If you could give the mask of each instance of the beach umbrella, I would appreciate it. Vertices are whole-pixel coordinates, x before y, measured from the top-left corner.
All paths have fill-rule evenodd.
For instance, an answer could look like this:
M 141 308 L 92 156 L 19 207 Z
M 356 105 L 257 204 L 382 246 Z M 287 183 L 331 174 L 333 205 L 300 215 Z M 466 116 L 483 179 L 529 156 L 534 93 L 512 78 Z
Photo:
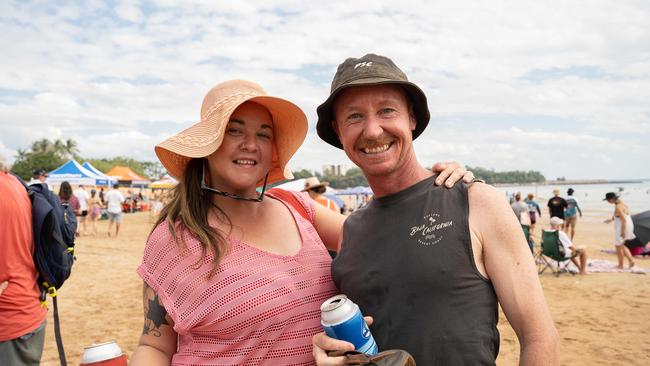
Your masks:
M 634 225 L 634 233 L 639 240 L 644 244 L 650 242 L 650 211 L 646 211 L 632 216 L 632 220 Z
M 155 181 L 150 184 L 149 183 L 149 188 L 153 188 L 168 189 L 174 188 L 178 183 L 178 181 L 174 178 L 169 175 L 165 175 L 164 177 L 159 180 Z

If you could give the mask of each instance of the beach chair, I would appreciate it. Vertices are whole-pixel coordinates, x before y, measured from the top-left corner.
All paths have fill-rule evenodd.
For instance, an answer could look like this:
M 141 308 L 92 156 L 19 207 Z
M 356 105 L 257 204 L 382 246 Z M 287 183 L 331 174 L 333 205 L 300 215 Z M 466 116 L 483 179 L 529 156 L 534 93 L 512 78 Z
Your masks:
M 542 230 L 541 251 L 540 257 L 543 262 L 540 267 L 539 274 L 542 274 L 548 267 L 557 277 L 562 273 L 567 272 L 573 275 L 576 274 L 568 269 L 568 265 L 571 263 L 571 259 L 577 256 L 577 253 L 572 253 L 572 257 L 567 258 L 561 255 L 558 246 L 562 245 L 559 241 L 559 235 L 558 231 L 550 231 Z
M 530 226 L 521 224 L 521 227 L 528 245 L 532 253 L 534 254 L 534 244 L 531 238 L 530 230 Z

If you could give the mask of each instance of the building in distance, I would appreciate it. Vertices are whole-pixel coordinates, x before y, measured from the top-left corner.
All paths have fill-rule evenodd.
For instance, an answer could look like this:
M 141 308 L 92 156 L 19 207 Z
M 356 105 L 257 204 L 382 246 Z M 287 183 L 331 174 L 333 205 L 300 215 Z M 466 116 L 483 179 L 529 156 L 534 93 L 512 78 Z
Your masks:
M 351 166 L 347 164 L 337 164 L 333 165 L 323 165 L 322 168 L 323 175 L 336 176 L 345 176 L 348 170 L 351 169 Z

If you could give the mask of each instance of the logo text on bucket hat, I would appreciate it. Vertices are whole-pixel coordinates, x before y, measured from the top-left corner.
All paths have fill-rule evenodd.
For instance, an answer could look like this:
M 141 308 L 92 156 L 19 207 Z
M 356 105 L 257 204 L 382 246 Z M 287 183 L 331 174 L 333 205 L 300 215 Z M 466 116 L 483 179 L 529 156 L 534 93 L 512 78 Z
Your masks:
M 354 67 L 354 69 L 357 69 L 359 67 L 367 67 L 372 66 L 373 62 L 371 61 L 367 62 L 365 62 L 357 63 Z

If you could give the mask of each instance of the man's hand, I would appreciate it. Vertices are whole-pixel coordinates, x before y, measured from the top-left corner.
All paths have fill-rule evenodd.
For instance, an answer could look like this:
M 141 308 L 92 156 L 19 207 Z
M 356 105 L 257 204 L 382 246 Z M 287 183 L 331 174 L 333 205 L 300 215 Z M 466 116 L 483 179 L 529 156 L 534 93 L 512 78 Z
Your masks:
M 0 294 L 1 296 L 4 291 L 8 286 L 8 281 L 2 281 L 4 282 L 0 283 Z
M 354 345 L 348 342 L 332 338 L 328 336 L 323 332 L 317 334 L 312 338 L 313 348 L 313 354 L 315 361 L 318 366 L 340 366 L 345 365 L 346 356 L 331 357 L 326 353 L 329 351 L 354 351 Z M 372 317 L 367 316 L 363 318 L 370 327 L 373 321 Z
M 451 187 L 457 182 L 462 179 L 465 183 L 471 183 L 474 178 L 474 174 L 470 171 L 465 170 L 458 162 L 453 161 L 449 162 L 437 162 L 432 168 L 433 173 L 439 173 L 439 175 L 436 179 L 435 184 L 438 185 L 442 185 L 444 182 L 446 187 Z

